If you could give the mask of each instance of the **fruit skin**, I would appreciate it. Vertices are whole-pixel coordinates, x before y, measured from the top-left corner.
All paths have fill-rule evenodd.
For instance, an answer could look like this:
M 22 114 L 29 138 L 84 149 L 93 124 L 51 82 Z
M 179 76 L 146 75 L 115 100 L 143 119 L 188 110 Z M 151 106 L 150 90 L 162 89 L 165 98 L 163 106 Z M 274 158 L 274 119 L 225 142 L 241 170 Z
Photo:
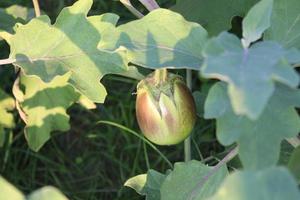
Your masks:
M 140 82 L 137 87 L 136 114 L 139 126 L 146 138 L 152 142 L 159 145 L 173 145 L 179 143 L 189 136 L 192 130 L 196 120 L 196 109 L 193 97 L 190 91 L 183 80 L 180 76 L 168 73 L 165 81 L 159 82 L 155 79 L 154 72 Z

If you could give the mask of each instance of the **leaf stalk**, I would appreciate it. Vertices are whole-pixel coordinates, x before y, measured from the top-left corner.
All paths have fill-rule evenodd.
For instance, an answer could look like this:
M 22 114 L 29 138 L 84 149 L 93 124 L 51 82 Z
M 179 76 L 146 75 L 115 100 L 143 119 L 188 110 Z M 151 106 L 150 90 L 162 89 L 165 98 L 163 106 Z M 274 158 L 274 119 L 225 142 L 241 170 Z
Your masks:
M 17 61 L 14 59 L 6 58 L 8 59 L 4 59 L 0 60 L 0 66 L 3 65 L 11 64 Z
M 40 8 L 38 0 L 32 0 L 35 12 L 36 17 L 39 17 L 41 14 Z

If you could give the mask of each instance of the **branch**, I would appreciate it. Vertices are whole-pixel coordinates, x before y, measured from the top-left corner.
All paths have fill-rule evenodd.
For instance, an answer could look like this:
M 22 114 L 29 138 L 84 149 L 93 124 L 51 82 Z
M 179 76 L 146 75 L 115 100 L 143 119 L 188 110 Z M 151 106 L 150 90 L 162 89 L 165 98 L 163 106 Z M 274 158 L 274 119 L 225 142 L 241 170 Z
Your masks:
M 17 59 L 13 59 L 7 58 L 9 59 L 4 59 L 0 60 L 0 66 L 3 65 L 11 64 L 17 61 L 15 60 Z

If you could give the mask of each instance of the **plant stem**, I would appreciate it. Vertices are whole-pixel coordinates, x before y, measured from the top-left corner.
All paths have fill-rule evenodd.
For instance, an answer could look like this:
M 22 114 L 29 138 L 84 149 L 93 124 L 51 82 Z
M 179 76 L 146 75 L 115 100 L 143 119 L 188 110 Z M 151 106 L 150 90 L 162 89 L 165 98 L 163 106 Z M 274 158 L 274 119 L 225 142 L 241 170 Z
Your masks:
M 130 0 L 120 0 L 121 3 L 134 15 L 138 18 L 142 18 L 144 15 L 140 12 L 131 4 Z
M 155 0 L 138 0 L 150 11 L 160 8 L 158 4 Z
M 38 17 L 42 14 L 41 13 L 38 0 L 32 0 L 35 12 L 36 17 Z
M 17 61 L 14 59 L 7 58 L 9 59 L 4 59 L 0 60 L 0 65 L 12 64 L 13 63 Z
M 184 144 L 184 158 L 185 162 L 190 161 L 191 159 L 191 136 L 189 136 L 189 137 L 185 139 Z M 186 71 L 186 80 L 187 86 L 191 91 L 192 87 L 192 71 L 188 69 Z
M 234 158 L 238 153 L 238 147 L 236 147 L 230 151 L 217 165 L 215 165 L 209 173 L 201 179 L 199 183 L 194 187 L 188 200 L 191 200 L 195 198 L 196 192 L 200 190 L 202 188 L 206 181 L 208 181 L 210 177 L 216 173 L 222 166 Z
M 155 85 L 158 85 L 166 81 L 167 77 L 167 73 L 168 73 L 166 68 L 162 68 L 164 69 L 159 69 L 155 70 L 154 75 Z
M 288 143 L 290 143 L 294 148 L 298 148 L 296 147 L 300 146 L 300 139 L 297 137 L 293 137 L 295 138 L 288 138 L 286 139 Z

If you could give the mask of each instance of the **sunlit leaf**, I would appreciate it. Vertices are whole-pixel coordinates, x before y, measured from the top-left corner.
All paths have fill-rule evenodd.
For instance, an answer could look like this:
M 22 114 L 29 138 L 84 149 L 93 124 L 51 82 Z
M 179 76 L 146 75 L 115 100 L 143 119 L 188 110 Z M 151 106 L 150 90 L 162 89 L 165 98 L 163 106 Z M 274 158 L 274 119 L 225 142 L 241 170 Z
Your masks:
M 92 0 L 80 0 L 70 7 L 64 8 L 58 17 L 54 25 L 51 25 L 48 15 L 33 19 L 26 25 L 19 25 L 16 29 L 16 33 L 10 40 L 11 52 L 10 59 L 16 59 L 14 65 L 22 68 L 27 75 L 36 75 L 46 82 L 51 81 L 54 77 L 63 75 L 71 71 L 71 76 L 69 82 L 79 91 L 91 100 L 95 102 L 103 103 L 106 95 L 106 91 L 103 85 L 99 81 L 105 74 L 114 73 L 121 73 L 127 71 L 127 62 L 125 58 L 125 54 L 123 50 L 117 50 L 113 52 L 105 51 L 97 48 L 97 45 L 102 38 L 102 34 L 106 32 L 113 33 L 115 29 L 114 25 L 117 17 L 111 14 L 99 16 L 86 17 L 88 12 L 92 5 Z
M 13 27 L 14 27 L 16 23 L 24 23 L 27 21 L 28 21 L 34 17 L 34 13 L 33 9 L 28 9 L 28 8 L 17 5 L 13 5 L 9 7 L 4 9 L 2 8 L 0 8 L 0 41 L 1 39 L 1 38 L 8 39 L 10 35 L 10 33 L 14 33 Z
M 0 176 L 0 194 L 1 199 L 6 200 L 25 200 L 25 198 L 21 192 L 11 184 L 4 179 L 4 178 Z
M 133 188 L 135 191 L 141 195 L 145 195 L 146 196 L 146 200 L 160 200 L 161 198 L 160 189 L 161 185 L 167 176 L 153 170 L 148 170 L 147 174 L 143 174 L 133 177 L 126 181 L 125 186 Z
M 2 147 L 4 145 L 6 136 L 6 132 L 5 129 L 10 129 L 15 127 L 15 124 L 13 114 L 9 111 L 12 111 L 15 107 L 15 103 L 13 98 L 8 95 L 3 91 L 0 88 L 0 147 Z
M 5 138 L 6 133 L 5 129 L 10 129 L 15 127 L 14 117 L 12 113 L 9 111 L 12 111 L 15 107 L 15 102 L 13 98 L 8 95 L 3 91 L 0 88 L 0 147 L 2 147 L 4 145 L 6 136 Z
M 1 200 L 49 200 L 68 200 L 68 198 L 63 195 L 59 190 L 51 186 L 46 186 L 33 192 L 27 197 L 26 197 L 16 188 L 10 183 L 0 176 L 0 194 Z
M 3 91 L 0 88 L 0 127 L 7 128 L 13 128 L 15 125 L 12 113 L 8 112 L 15 108 L 15 103 L 13 98 L 9 96 Z
M 33 192 L 28 196 L 27 200 L 68 200 L 68 198 L 63 195 L 59 190 L 51 186 L 47 186 Z
M 20 79 L 21 88 L 24 88 L 24 91 L 18 91 L 24 94 L 15 94 L 19 102 L 20 107 L 19 110 L 21 116 L 26 124 L 25 131 L 25 135 L 29 145 L 33 150 L 38 151 L 42 146 L 50 137 L 51 132 L 56 131 L 67 131 L 69 128 L 69 117 L 66 112 L 66 109 L 79 99 L 79 95 L 72 86 L 68 84 L 68 78 L 70 77 L 70 73 L 63 76 L 54 78 L 51 82 L 47 83 L 42 82 L 38 77 L 29 77 L 22 75 Z

